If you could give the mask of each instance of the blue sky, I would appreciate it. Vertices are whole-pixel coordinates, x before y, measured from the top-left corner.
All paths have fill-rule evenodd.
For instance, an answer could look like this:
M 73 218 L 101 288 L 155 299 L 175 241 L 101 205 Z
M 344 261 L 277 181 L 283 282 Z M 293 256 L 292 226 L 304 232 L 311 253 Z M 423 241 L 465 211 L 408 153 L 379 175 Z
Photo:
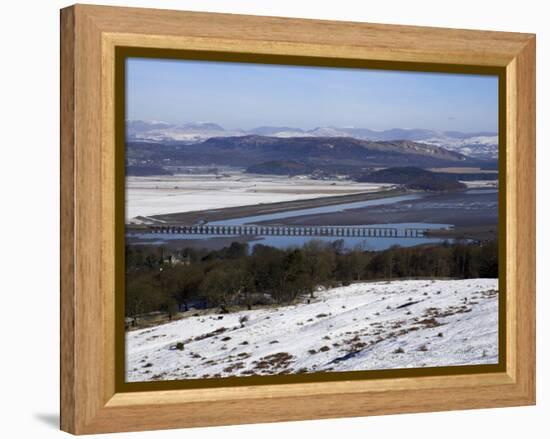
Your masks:
M 259 126 L 287 126 L 309 129 L 321 126 L 349 126 L 382 130 L 393 128 L 422 128 L 438 130 L 456 130 L 468 132 L 498 130 L 498 78 L 494 76 L 384 71 L 376 70 L 266 65 L 237 63 L 129 58 L 127 62 L 127 119 L 154 120 L 172 123 L 199 122 L 214 122 L 231 129 L 239 128 L 247 129 Z

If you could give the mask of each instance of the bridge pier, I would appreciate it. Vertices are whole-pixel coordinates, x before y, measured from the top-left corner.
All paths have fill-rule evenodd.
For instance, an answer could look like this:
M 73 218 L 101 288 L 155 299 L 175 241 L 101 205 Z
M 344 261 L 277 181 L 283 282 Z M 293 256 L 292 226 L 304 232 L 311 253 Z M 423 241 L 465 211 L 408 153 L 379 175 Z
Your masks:
M 280 236 L 311 236 L 334 237 L 398 238 L 425 238 L 427 234 L 427 229 L 413 228 L 404 229 L 400 235 L 398 228 L 384 227 L 365 227 L 343 226 L 282 226 L 268 225 L 264 226 L 248 225 L 210 225 L 152 225 L 148 226 L 148 232 L 154 234 L 186 234 L 209 235 L 257 235 Z

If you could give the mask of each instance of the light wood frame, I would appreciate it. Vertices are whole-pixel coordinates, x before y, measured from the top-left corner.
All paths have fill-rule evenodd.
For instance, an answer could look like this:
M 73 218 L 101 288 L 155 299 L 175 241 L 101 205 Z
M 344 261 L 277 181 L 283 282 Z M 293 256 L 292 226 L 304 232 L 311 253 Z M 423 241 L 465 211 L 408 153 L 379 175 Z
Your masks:
M 535 35 L 528 34 L 478 31 L 158 10 L 78 5 L 61 10 L 61 429 L 77 434 L 324 418 L 535 404 Z M 114 216 L 115 208 L 114 69 L 115 48 L 120 46 L 352 59 L 395 62 L 500 67 L 506 72 L 505 214 L 507 259 L 500 264 L 506 271 L 506 367 L 504 372 L 331 382 L 303 383 L 121 393 L 115 392 L 115 293 Z

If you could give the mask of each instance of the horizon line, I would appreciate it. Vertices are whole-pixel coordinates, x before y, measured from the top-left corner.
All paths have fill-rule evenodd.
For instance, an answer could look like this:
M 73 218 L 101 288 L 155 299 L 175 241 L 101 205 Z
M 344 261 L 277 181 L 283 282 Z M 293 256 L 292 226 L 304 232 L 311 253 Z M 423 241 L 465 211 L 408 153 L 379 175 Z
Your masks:
M 406 130 L 410 131 L 414 130 L 431 131 L 442 134 L 449 133 L 474 134 L 484 133 L 498 135 L 499 131 L 490 129 L 469 131 L 455 130 L 443 130 L 421 127 L 401 127 L 395 126 L 391 128 L 383 129 L 376 129 L 363 126 L 349 126 L 327 125 L 317 125 L 312 128 L 305 128 L 297 126 L 283 125 L 273 125 L 263 124 L 255 126 L 251 128 L 227 128 L 220 123 L 212 121 L 204 121 L 170 122 L 161 120 L 147 119 L 125 119 L 125 123 L 132 122 L 142 122 L 152 124 L 162 124 L 177 127 L 183 127 L 186 125 L 216 125 L 224 131 L 234 131 L 249 132 L 256 129 L 265 128 L 288 128 L 302 131 L 309 132 L 325 128 L 351 130 L 367 130 L 380 133 L 395 130 Z

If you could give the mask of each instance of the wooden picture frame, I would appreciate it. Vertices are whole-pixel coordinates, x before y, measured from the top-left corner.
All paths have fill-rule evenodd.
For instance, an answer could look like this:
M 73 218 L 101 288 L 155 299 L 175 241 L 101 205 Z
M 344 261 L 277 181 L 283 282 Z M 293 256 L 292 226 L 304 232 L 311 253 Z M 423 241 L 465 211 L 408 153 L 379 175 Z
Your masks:
M 264 422 L 523 405 L 535 404 L 535 35 L 525 34 L 266 17 L 79 5 L 61 10 L 61 429 L 76 434 Z M 340 60 L 379 63 L 421 70 L 436 66 L 438 71 L 458 71 L 471 68 L 496 70 L 505 80 L 501 93 L 506 109 L 503 119 L 505 193 L 504 213 L 506 260 L 500 264 L 505 268 L 504 357 L 502 367 L 492 372 L 459 374 L 451 371 L 429 376 L 419 373 L 404 377 L 374 376 L 369 379 L 281 383 L 167 390 L 120 391 L 116 376 L 116 320 L 117 296 L 116 243 L 122 232 L 119 222 L 115 221 L 120 198 L 116 190 L 117 166 L 115 96 L 117 89 L 115 54 L 120 47 L 223 54 L 241 53 L 250 56 L 300 57 L 321 60 L 323 65 Z

